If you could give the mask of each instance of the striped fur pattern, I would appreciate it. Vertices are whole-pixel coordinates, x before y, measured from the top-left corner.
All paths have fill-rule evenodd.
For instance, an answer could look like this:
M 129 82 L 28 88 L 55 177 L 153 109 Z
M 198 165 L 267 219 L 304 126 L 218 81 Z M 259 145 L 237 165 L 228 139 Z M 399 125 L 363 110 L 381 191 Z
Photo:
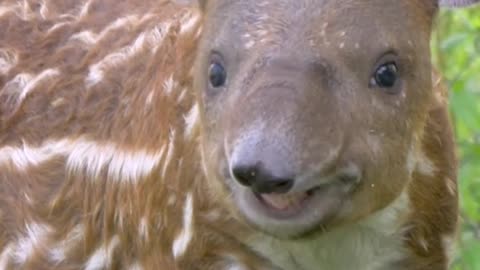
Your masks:
M 202 187 L 200 170 L 196 159 L 199 110 L 191 91 L 189 71 L 192 65 L 195 40 L 199 37 L 201 17 L 198 10 L 164 1 L 137 1 L 91 0 L 79 1 L 47 0 L 7 1 L 0 2 L 0 169 L 0 269 L 186 269 L 177 263 L 189 249 L 194 238 L 212 249 L 194 250 L 189 257 L 205 260 L 203 270 L 213 263 L 207 258 L 222 257 L 227 250 L 214 249 L 226 240 L 214 234 L 202 240 L 201 226 L 195 226 L 197 218 L 205 219 L 205 226 L 217 219 L 229 219 L 202 195 L 206 192 Z M 216 259 L 215 264 L 229 265 L 233 257 Z
M 128 269 L 133 270 L 174 269 L 231 270 L 352 269 L 357 266 L 369 269 L 423 269 L 446 269 L 457 223 L 457 193 L 453 141 L 447 116 L 445 91 L 438 79 L 434 79 L 437 102 L 432 106 L 420 146 L 411 149 L 412 182 L 401 197 L 382 211 L 363 221 L 343 227 L 335 232 L 316 235 L 300 242 L 279 240 L 255 231 L 230 211 L 224 195 L 217 193 L 205 176 L 199 147 L 202 128 L 202 106 L 194 95 L 192 78 L 197 41 L 202 37 L 202 10 L 165 0 L 2 0 L 0 4 L 0 144 L 0 270 L 15 269 L 41 270 L 45 269 L 72 270 Z

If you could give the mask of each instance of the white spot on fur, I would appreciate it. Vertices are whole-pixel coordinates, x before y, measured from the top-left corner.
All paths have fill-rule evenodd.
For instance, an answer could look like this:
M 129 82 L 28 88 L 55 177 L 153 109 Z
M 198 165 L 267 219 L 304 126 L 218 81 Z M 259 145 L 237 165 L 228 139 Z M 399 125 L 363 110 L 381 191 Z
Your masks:
M 224 270 L 248 270 L 248 269 L 237 257 L 237 256 L 229 254 L 229 255 L 225 256 L 227 257 L 227 261 L 229 262 L 227 268 Z
M 180 34 L 184 34 L 189 32 L 193 30 L 195 27 L 195 26 L 199 25 L 200 19 L 201 19 L 201 15 L 199 13 L 189 14 L 191 13 L 187 14 L 181 19 L 181 21 Z
M 8 6 L 0 6 L 0 18 L 9 13 L 12 12 L 12 7 Z
M 90 31 L 82 31 L 82 32 L 72 35 L 69 40 L 72 41 L 79 41 L 89 45 L 92 45 L 96 43 L 99 39 L 98 35 L 97 35 Z
M 269 31 L 268 31 L 264 29 L 260 29 L 255 32 L 258 38 L 261 39 L 266 37 L 267 36 L 268 36 Z
M 183 88 L 180 94 L 177 99 L 177 104 L 180 104 L 185 98 L 188 90 L 187 88 Z
M 13 79 L 6 83 L 2 90 L 2 92 L 8 93 L 11 94 L 15 94 L 19 95 L 22 91 L 32 79 L 34 77 L 30 74 L 26 73 L 21 73 L 16 75 Z
M 55 99 L 50 103 L 52 107 L 57 107 L 65 103 L 65 99 L 63 97 L 59 97 Z
M 40 14 L 42 19 L 46 19 L 47 18 L 47 14 L 49 10 L 48 9 L 47 5 L 46 0 L 42 0 L 41 3 L 41 5 L 39 11 Z
M 422 150 L 418 150 L 416 158 L 417 163 L 416 166 L 416 170 L 420 173 L 426 176 L 434 176 L 437 170 L 436 166 L 434 164 L 425 154 Z
M 29 205 L 33 205 L 33 201 L 30 196 L 27 192 L 24 192 L 24 196 L 25 200 Z
M 220 211 L 214 209 L 210 211 L 204 215 L 204 218 L 210 222 L 215 222 L 219 220 L 221 216 L 221 215 Z
M 39 146 L 30 146 L 25 143 L 20 147 L 15 147 L 7 146 L 0 149 L 0 164 L 5 163 L 10 164 L 19 169 L 25 170 L 32 166 L 36 166 L 44 162 L 46 162 L 59 155 L 66 156 L 67 160 L 66 169 L 73 173 L 86 170 L 92 177 L 98 177 L 105 168 L 107 169 L 108 177 L 116 181 L 133 182 L 149 175 L 160 162 L 165 151 L 165 146 L 157 151 L 149 151 L 141 149 L 131 150 L 126 150 L 113 143 L 101 143 L 80 138 L 78 139 L 65 139 L 57 141 L 48 141 Z
M 82 7 L 79 13 L 79 17 L 80 19 L 88 15 L 90 8 L 93 2 L 93 0 L 88 0 Z
M 419 145 L 420 139 L 417 135 L 414 135 L 414 139 L 409 148 L 406 159 L 406 168 L 408 173 L 411 174 L 415 171 L 422 173 L 423 170 L 423 174 L 424 173 L 429 171 L 434 168 L 429 166 L 433 166 L 433 165 L 429 159 L 425 157 L 425 155 L 422 150 L 421 147 L 416 146 Z M 423 162 L 423 168 L 420 168 L 419 162 Z M 408 121 L 406 125 L 409 125 Z
M 11 13 L 13 13 L 20 18 L 26 21 L 32 19 L 35 15 L 32 11 L 29 3 L 25 0 L 21 1 L 17 1 L 17 5 L 13 5 L 7 6 L 9 5 L 0 6 L 0 18 L 5 15 Z
M 169 24 L 162 24 L 142 33 L 129 45 L 124 47 L 119 50 L 107 55 L 100 61 L 90 66 L 88 75 L 85 81 L 87 88 L 88 88 L 102 81 L 104 76 L 104 72 L 116 66 L 119 66 L 128 61 L 142 52 L 147 51 L 150 53 L 154 52 L 161 42 L 169 28 Z M 88 42 L 98 42 L 99 37 L 91 37 L 88 35 L 82 37 Z M 128 21 L 130 19 L 126 18 L 124 19 Z
M 112 53 L 108 55 L 99 62 L 89 67 L 89 73 L 86 79 L 86 84 L 88 88 L 98 83 L 103 79 L 104 75 L 104 71 L 109 69 L 115 66 L 119 66 L 135 56 L 141 50 L 145 43 L 145 35 L 142 34 L 135 40 L 133 44 L 123 48 L 119 51 Z
M 125 150 L 112 143 L 101 143 L 85 140 L 79 140 L 70 146 L 71 150 L 67 159 L 67 169 L 73 173 L 80 171 L 87 170 L 91 176 L 95 178 L 99 177 L 103 169 L 107 168 L 108 177 L 114 181 L 135 182 L 150 174 L 155 167 L 159 164 L 164 152 L 164 146 L 157 152 L 152 152 L 144 150 Z
M 252 48 L 255 44 L 255 41 L 251 40 L 245 43 L 245 48 L 248 49 Z
M 54 245 L 49 251 L 49 256 L 52 261 L 56 263 L 62 263 L 66 258 L 66 254 L 70 249 L 75 247 L 78 243 L 78 242 L 82 240 L 84 235 L 84 229 L 83 225 L 78 225 L 72 229 L 66 236 L 66 237 Z
M 21 7 L 21 14 L 16 13 L 23 19 L 26 20 L 30 20 L 31 16 L 32 18 L 33 13 L 31 9 L 30 5 L 28 1 L 24 0 L 22 3 L 24 4 L 20 4 L 20 2 L 18 2 Z
M 96 250 L 94 254 L 90 257 L 87 263 L 86 262 L 85 270 L 94 270 L 109 269 L 113 258 L 113 253 L 116 247 L 120 244 L 120 240 L 118 236 L 114 236 L 108 244 L 107 246 L 103 246 Z
M 133 264 L 127 269 L 132 270 L 142 270 L 144 269 L 140 262 L 137 262 Z
M 155 91 L 151 90 L 153 91 L 150 91 L 146 99 L 146 105 L 150 105 L 152 104 L 155 93 Z
M 167 169 L 172 159 L 174 151 L 175 143 L 175 131 L 173 130 L 171 130 L 169 138 L 169 142 L 165 159 L 163 162 L 162 175 L 162 179 L 165 179 Z
M 163 85 L 163 88 L 167 96 L 171 94 L 176 87 L 177 86 L 177 82 L 173 79 L 173 74 L 169 76 L 168 79 L 166 79 Z
M 11 69 L 17 65 L 18 61 L 18 57 L 16 53 L 11 50 L 5 49 L 0 49 L 0 74 L 7 74 Z
M 51 229 L 48 225 L 34 223 L 26 225 L 26 232 L 25 236 L 21 237 L 18 242 L 17 246 L 15 248 L 13 253 L 13 257 L 16 263 L 20 264 L 24 264 L 34 253 L 36 249 L 40 247 L 47 237 L 50 232 L 51 234 Z
M 456 196 L 457 192 L 457 186 L 456 182 L 451 179 L 452 178 L 446 177 L 445 179 L 445 183 L 448 191 L 452 196 Z
M 58 155 L 64 154 L 65 149 L 66 150 L 70 143 L 68 140 L 61 140 L 59 141 L 54 141 L 48 142 L 38 147 L 31 146 L 25 143 L 20 147 L 15 147 L 7 146 L 0 149 L 0 164 L 7 163 L 12 165 L 21 170 L 28 169 L 29 166 L 36 166 Z
M 48 80 L 60 75 L 60 73 L 58 69 L 47 69 L 31 79 L 23 89 L 20 95 L 20 100 L 22 100 L 36 87 L 43 81 Z
M 40 84 L 45 81 L 50 80 L 59 75 L 61 73 L 56 69 L 47 69 L 35 76 L 27 73 L 22 73 L 17 75 L 10 81 L 5 85 L 2 91 L 8 95 L 11 102 L 17 106 L 22 103 L 27 96 L 32 91 Z
M 150 39 L 152 39 L 148 42 L 153 45 L 151 50 L 153 54 L 154 53 L 155 53 L 162 43 L 167 34 L 170 30 L 171 26 L 171 23 L 167 22 L 162 24 L 161 25 L 154 28 L 150 31 Z
M 70 13 L 67 13 L 59 15 L 59 18 L 63 20 L 71 20 L 73 21 L 77 19 L 77 16 L 74 15 Z
M 6 270 L 11 258 L 14 248 L 13 249 L 14 245 L 12 244 L 10 244 L 5 247 L 0 255 L 0 270 Z
M 148 240 L 149 236 L 148 219 L 146 217 L 142 217 L 139 224 L 139 233 L 140 237 L 144 239 L 144 240 Z
M 423 251 L 427 251 L 428 253 L 429 247 L 428 243 L 425 238 L 421 237 L 419 237 L 418 242 L 420 246 L 425 250 Z
M 199 107 L 198 103 L 195 103 L 195 104 L 187 114 L 184 118 L 185 120 L 185 136 L 186 138 L 190 138 L 191 137 L 195 127 L 199 122 Z
M 86 84 L 87 88 L 88 88 L 98 83 L 103 80 L 104 74 L 103 70 L 101 69 L 101 65 L 100 63 L 90 67 L 89 73 L 87 78 L 86 79 Z
M 111 32 L 121 29 L 127 29 L 136 25 L 144 21 L 144 18 L 140 18 L 136 15 L 130 15 L 117 19 L 104 28 L 99 34 L 94 33 L 88 30 L 80 32 L 71 36 L 69 40 L 72 41 L 80 41 L 85 43 L 89 45 L 93 45 L 97 43 L 97 42 L 101 40 Z
M 244 266 L 245 265 L 240 265 L 232 264 L 231 265 L 230 264 L 226 270 L 247 270 L 249 269 Z
M 174 258 L 178 258 L 184 255 L 192 238 L 193 234 L 193 196 L 190 191 L 187 195 L 183 211 L 183 228 L 180 234 L 175 239 L 173 244 L 172 251 Z
M 176 196 L 175 194 L 171 194 L 168 198 L 167 203 L 168 206 L 173 206 L 176 202 Z
M 35 76 L 25 73 L 21 73 L 16 76 L 4 86 L 3 91 L 17 98 L 15 104 L 21 104 L 28 94 L 33 90 L 41 83 L 45 81 L 50 80 L 59 75 L 61 73 L 56 69 L 47 69 Z
M 49 30 L 48 28 L 47 34 L 49 34 L 64 26 L 71 24 L 71 22 L 60 22 L 53 25 Z

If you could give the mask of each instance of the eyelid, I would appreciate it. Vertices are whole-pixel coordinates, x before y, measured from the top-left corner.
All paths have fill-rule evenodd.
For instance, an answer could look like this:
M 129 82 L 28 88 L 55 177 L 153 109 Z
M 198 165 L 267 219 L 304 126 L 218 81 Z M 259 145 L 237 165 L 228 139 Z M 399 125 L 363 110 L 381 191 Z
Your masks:
M 374 67 L 377 68 L 390 62 L 398 63 L 398 55 L 394 50 L 390 50 L 386 52 L 379 57 L 377 59 L 375 63 Z
M 396 65 L 397 71 L 397 72 L 400 76 L 402 72 L 401 62 L 398 55 L 395 50 L 389 50 L 383 54 L 379 57 L 378 57 L 373 66 L 373 70 L 371 71 L 370 78 L 375 75 L 375 72 L 382 66 L 390 63 L 394 63 Z
M 225 66 L 225 62 L 223 57 L 222 54 L 215 50 L 212 50 L 211 54 L 210 52 L 209 63 L 210 64 L 212 64 L 214 62 L 219 63 Z

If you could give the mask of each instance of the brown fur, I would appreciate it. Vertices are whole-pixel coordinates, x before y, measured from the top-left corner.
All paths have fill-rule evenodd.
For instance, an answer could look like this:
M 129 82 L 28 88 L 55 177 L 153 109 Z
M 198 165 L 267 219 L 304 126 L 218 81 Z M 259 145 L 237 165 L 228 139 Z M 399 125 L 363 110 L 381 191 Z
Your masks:
M 202 99 L 197 97 L 201 82 L 193 80 L 207 71 L 201 64 L 213 29 L 208 29 L 196 55 L 201 32 L 215 16 L 209 13 L 218 2 L 201 3 L 206 15 L 205 23 L 200 10 L 168 1 L 60 0 L 30 0 L 22 2 L 7 0 L 0 3 L 0 54 L 8 63 L 6 72 L 0 72 L 0 268 L 13 269 L 212 269 L 288 269 L 251 247 L 247 240 L 257 232 L 238 212 L 224 183 L 216 177 L 206 177 L 205 172 L 220 164 L 220 157 L 207 155 L 206 169 L 202 167 L 200 148 L 214 152 L 220 149 L 212 144 L 210 135 L 224 123 L 207 112 Z M 405 187 L 412 207 L 402 215 L 401 231 L 408 256 L 394 263 L 398 269 L 447 269 L 448 259 L 443 237 L 454 237 L 457 226 L 456 166 L 453 137 L 447 113 L 446 92 L 439 83 L 432 92 L 429 75 L 420 81 L 429 91 L 418 97 L 420 106 L 412 120 L 414 132 L 405 134 L 419 140 L 417 147 L 434 166 L 434 175 L 427 175 L 417 163 L 410 180 L 400 179 L 394 183 L 364 182 L 353 196 L 359 211 L 346 213 L 328 223 L 328 230 L 359 221 L 390 204 Z M 417 36 L 427 40 L 436 6 L 418 1 L 408 1 L 409 10 L 418 12 L 409 23 L 418 26 Z M 95 63 L 105 60 L 116 62 L 99 68 L 104 73 L 99 80 L 89 76 Z M 190 197 L 192 206 L 191 231 L 185 222 Z M 95 255 L 110 244 L 112 252 L 95 261 Z M 243 126 L 232 119 L 229 133 L 241 130 Z M 235 114 L 236 105 L 231 101 L 220 104 Z M 337 119 L 327 118 L 322 120 L 326 126 L 336 124 Z M 364 121 L 354 117 L 359 133 Z M 116 27 L 113 21 L 131 16 Z M 185 250 L 178 243 L 178 239 L 186 239 Z M 400 158 L 407 159 L 408 152 L 398 152 Z M 394 178 L 393 171 L 380 175 Z M 191 238 L 181 236 L 187 231 L 192 232 Z M 220 119 L 225 113 L 214 111 Z M 273 45 L 279 40 L 270 36 Z M 47 76 L 37 77 L 48 69 Z M 392 141 L 391 150 L 399 146 Z M 269 25 L 282 25 L 281 20 Z M 338 16 L 332 8 L 330 16 Z M 123 54 L 112 57 L 113 52 Z

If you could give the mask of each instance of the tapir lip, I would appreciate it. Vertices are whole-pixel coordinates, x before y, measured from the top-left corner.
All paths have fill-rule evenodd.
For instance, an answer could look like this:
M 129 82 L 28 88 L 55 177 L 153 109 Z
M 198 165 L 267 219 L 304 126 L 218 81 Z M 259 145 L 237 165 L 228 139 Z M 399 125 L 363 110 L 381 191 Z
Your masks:
M 353 189 L 354 184 L 346 184 L 340 179 L 333 181 L 322 181 L 320 178 L 319 182 L 324 182 L 315 187 L 304 191 L 307 196 L 299 204 L 283 209 L 277 209 L 266 203 L 260 194 L 256 193 L 250 189 L 236 184 L 231 185 L 231 191 L 233 196 L 234 202 L 240 213 L 252 226 L 266 233 L 281 238 L 290 238 L 300 236 L 311 231 L 329 224 L 341 210 L 342 206 L 350 197 Z
M 295 184 L 285 195 L 307 193 L 307 197 L 294 207 L 286 207 L 286 209 L 276 209 L 267 203 L 255 190 L 248 186 L 244 186 L 234 179 L 230 166 L 231 160 L 226 142 L 224 146 L 225 157 L 220 166 L 220 174 L 224 178 L 235 207 L 241 218 L 258 230 L 282 238 L 294 238 L 302 235 L 331 223 L 340 212 L 344 203 L 350 200 L 355 189 L 362 179 L 362 168 L 355 162 L 337 158 L 340 149 L 335 149 L 322 161 L 295 177 Z
M 274 206 L 265 199 L 268 196 L 275 196 L 280 197 L 293 196 L 290 194 L 279 194 L 269 195 L 261 194 L 254 192 L 253 193 L 258 201 L 263 207 L 268 214 L 278 219 L 288 219 L 295 218 L 310 202 L 322 189 L 326 188 L 326 185 L 322 185 L 304 192 L 298 193 L 294 196 L 298 197 L 296 201 L 292 203 L 288 204 L 288 206 L 282 209 Z

